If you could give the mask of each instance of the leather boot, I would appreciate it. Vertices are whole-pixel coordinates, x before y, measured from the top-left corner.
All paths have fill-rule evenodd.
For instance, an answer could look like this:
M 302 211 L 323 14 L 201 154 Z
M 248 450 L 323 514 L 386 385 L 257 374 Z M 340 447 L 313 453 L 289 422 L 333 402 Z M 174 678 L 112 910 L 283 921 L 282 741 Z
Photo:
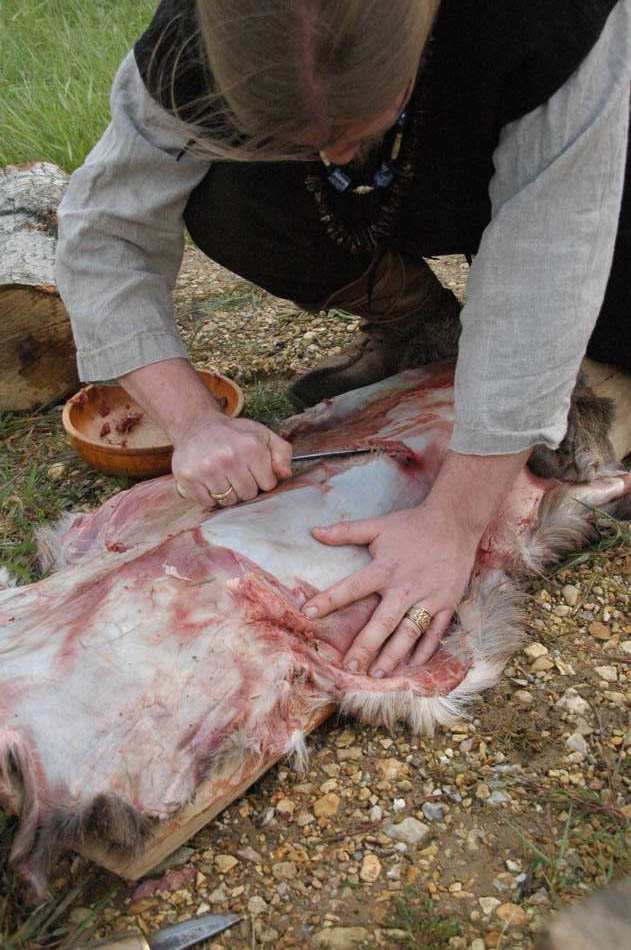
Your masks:
M 319 304 L 303 308 L 316 312 L 333 309 L 340 309 L 363 318 L 358 338 L 346 349 L 323 360 L 313 369 L 298 379 L 289 390 L 288 396 L 296 408 L 301 409 L 338 394 L 373 383 L 411 367 L 456 355 L 460 324 L 460 305 L 452 292 L 444 288 L 423 258 L 413 259 L 389 250 L 376 255 L 368 270 L 356 280 L 335 292 Z

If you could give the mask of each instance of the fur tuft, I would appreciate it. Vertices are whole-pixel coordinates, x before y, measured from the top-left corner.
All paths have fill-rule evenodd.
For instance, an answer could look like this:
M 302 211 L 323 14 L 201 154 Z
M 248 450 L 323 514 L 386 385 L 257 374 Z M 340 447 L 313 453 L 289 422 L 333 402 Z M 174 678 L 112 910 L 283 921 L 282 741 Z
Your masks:
M 42 572 L 46 574 L 56 572 L 67 566 L 65 551 L 62 543 L 64 535 L 69 529 L 77 517 L 76 513 L 66 513 L 54 524 L 40 527 L 36 532 L 38 559 Z
M 443 643 L 445 649 L 469 668 L 462 682 L 445 695 L 420 696 L 411 689 L 378 692 L 359 690 L 345 693 L 341 701 L 341 712 L 373 725 L 381 725 L 392 731 L 398 722 L 406 722 L 414 733 L 433 734 L 436 725 L 448 726 L 462 719 L 470 702 L 482 691 L 495 684 L 507 659 L 523 641 L 524 635 L 519 625 L 519 610 L 520 594 L 504 574 L 498 572 L 475 578 L 466 597 L 459 607 L 459 620 Z

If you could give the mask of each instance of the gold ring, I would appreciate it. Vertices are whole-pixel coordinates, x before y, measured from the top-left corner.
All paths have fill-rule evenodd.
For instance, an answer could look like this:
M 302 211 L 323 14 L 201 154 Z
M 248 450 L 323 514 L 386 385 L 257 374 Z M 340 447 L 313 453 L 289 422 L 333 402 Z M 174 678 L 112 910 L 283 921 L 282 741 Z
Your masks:
M 184 490 L 178 482 L 176 480 L 175 484 L 175 488 L 176 492 L 180 498 L 184 499 L 188 498 L 188 496 Z
M 406 612 L 405 617 L 414 623 L 422 635 L 426 633 L 433 619 L 433 615 L 425 608 L 418 606 L 413 606 Z
M 215 493 L 208 489 L 209 494 L 215 501 L 220 502 L 226 499 L 234 490 L 232 485 L 229 485 L 228 489 L 223 492 L 219 493 Z

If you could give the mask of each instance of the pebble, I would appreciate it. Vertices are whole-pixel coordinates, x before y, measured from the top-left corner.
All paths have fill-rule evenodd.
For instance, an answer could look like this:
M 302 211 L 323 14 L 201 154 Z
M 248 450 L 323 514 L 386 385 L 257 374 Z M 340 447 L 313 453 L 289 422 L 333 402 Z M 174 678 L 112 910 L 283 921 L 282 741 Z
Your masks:
M 296 816 L 296 824 L 300 827 L 305 827 L 312 823 L 316 820 L 314 815 L 310 812 L 305 810 L 301 810 Z
M 279 816 L 280 817 L 285 820 L 291 820 L 293 817 L 295 809 L 295 803 L 287 799 L 281 799 L 276 805 L 276 811 Z
M 548 653 L 548 649 L 542 644 L 538 642 L 534 642 L 527 645 L 523 650 L 524 653 L 529 659 L 534 660 L 540 657 L 546 656 Z
M 566 602 L 571 607 L 576 606 L 578 602 L 580 591 L 575 585 L 568 584 L 563 587 L 562 591 L 562 595 Z
M 475 794 L 476 798 L 480 800 L 485 800 L 489 799 L 491 795 L 491 791 L 488 785 L 484 783 L 479 783 L 476 789 Z
M 532 672 L 545 672 L 550 670 L 554 668 L 555 664 L 549 657 L 541 656 L 533 662 L 530 668 Z
M 445 811 L 447 810 L 445 805 L 443 804 L 431 802 L 426 802 L 422 807 L 422 811 L 425 818 L 429 821 L 440 821 L 443 819 Z
M 66 464 L 57 462 L 48 467 L 47 475 L 50 480 L 54 482 L 60 481 L 64 477 L 66 473 Z
M 384 827 L 384 833 L 393 840 L 410 844 L 416 844 L 424 840 L 430 833 L 430 828 L 426 825 L 414 818 L 409 817 L 398 823 L 388 822 Z
M 377 823 L 382 821 L 383 815 L 383 809 L 378 805 L 374 805 L 371 809 L 369 813 L 369 817 L 372 822 Z
M 517 927 L 524 926 L 528 921 L 528 916 L 524 909 L 518 905 L 510 902 L 498 906 L 495 912 L 498 917 L 505 923 L 507 927 Z
M 272 867 L 272 873 L 275 878 L 282 880 L 292 880 L 296 878 L 297 874 L 297 868 L 295 862 L 290 861 L 276 863 Z
M 393 800 L 393 811 L 398 812 L 404 811 L 406 807 L 406 803 L 405 799 L 400 798 Z
M 572 715 L 583 715 L 590 710 L 589 703 L 581 697 L 573 687 L 568 687 L 561 698 L 556 702 L 556 707 L 567 712 Z
M 377 856 L 373 854 L 367 854 L 363 859 L 359 874 L 361 880 L 368 883 L 375 883 L 379 878 L 382 871 L 382 866 Z
M 255 864 L 261 864 L 261 857 L 254 849 L 249 846 L 247 846 L 237 852 L 237 855 L 243 859 L 251 862 Z
M 554 605 L 553 612 L 557 617 L 566 617 L 570 615 L 571 609 L 569 605 L 565 604 Z
M 472 942 L 470 946 L 471 950 L 486 950 L 485 941 L 481 938 L 475 938 Z
M 409 773 L 409 769 L 406 763 L 394 758 L 389 758 L 375 761 L 375 767 L 377 771 L 381 772 L 383 778 L 389 781 L 398 780 L 407 777 Z
M 316 817 L 321 818 L 328 818 L 332 817 L 338 813 L 340 805 L 340 798 L 338 794 L 331 792 L 319 798 L 314 804 L 313 810 Z
M 239 864 L 238 859 L 230 855 L 220 854 L 215 857 L 215 863 L 218 869 L 222 873 L 227 873 Z
M 368 930 L 362 927 L 352 927 L 348 928 L 340 927 L 331 927 L 320 931 L 314 935 L 313 940 L 314 946 L 322 950 L 352 950 L 364 941 L 370 936 Z
M 498 790 L 494 790 L 491 794 L 487 802 L 492 805 L 503 804 L 511 801 L 510 796 L 506 793 L 502 791 Z
M 631 640 L 625 640 L 620 643 L 619 648 L 620 652 L 626 655 L 631 656 Z
M 617 670 L 612 666 L 602 666 L 594 668 L 594 672 L 603 680 L 607 682 L 617 682 L 618 678 Z
M 254 916 L 256 916 L 266 912 L 269 908 L 267 903 L 262 897 L 255 895 L 250 898 L 248 905 L 248 911 Z
M 571 734 L 566 741 L 566 747 L 570 750 L 579 753 L 584 756 L 588 755 L 589 749 L 584 737 L 578 732 Z
M 501 901 L 494 897 L 483 897 L 478 899 L 478 902 L 485 916 L 492 914 L 501 903 Z
M 527 690 L 523 689 L 519 689 L 513 694 L 513 698 L 516 703 L 521 706 L 530 706 L 533 702 L 533 697 L 531 693 Z
M 593 621 L 589 626 L 589 633 L 595 638 L 604 641 L 611 639 L 612 633 L 609 627 L 599 621 Z

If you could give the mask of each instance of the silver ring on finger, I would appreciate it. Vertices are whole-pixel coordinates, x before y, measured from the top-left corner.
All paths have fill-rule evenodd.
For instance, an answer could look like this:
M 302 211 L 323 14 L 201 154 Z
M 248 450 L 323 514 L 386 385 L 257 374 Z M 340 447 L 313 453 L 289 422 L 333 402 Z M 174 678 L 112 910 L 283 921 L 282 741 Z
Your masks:
M 432 613 L 422 606 L 414 605 L 405 613 L 405 617 L 415 624 L 421 635 L 424 635 L 430 627 L 433 617 Z
M 228 497 L 234 490 L 233 486 L 229 482 L 229 487 L 225 491 L 217 493 L 212 492 L 210 489 L 207 489 L 209 494 L 215 501 L 220 502 L 225 501 Z

